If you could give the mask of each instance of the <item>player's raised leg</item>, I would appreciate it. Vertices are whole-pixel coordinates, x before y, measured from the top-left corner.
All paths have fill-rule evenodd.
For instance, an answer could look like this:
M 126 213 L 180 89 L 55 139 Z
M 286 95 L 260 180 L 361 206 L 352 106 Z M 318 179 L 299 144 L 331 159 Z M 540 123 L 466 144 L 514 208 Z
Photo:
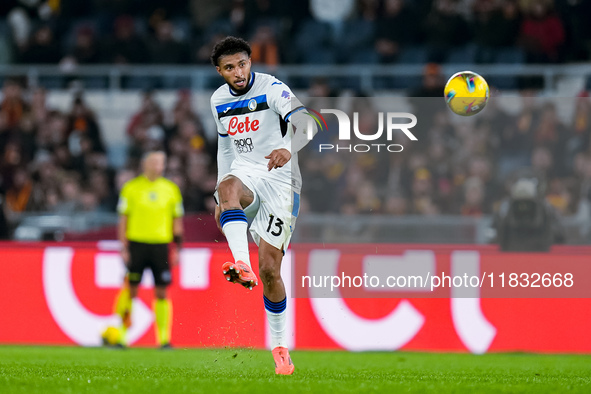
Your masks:
M 271 346 L 276 368 L 275 367 L 276 374 L 291 375 L 294 370 L 294 365 L 290 357 L 287 345 L 287 321 L 286 316 L 287 300 L 285 288 L 281 275 L 281 264 L 283 257 L 283 251 L 278 249 L 261 239 L 259 247 L 259 272 L 264 288 L 263 296 L 266 313 L 271 335 Z
M 227 262 L 223 264 L 222 269 L 223 273 L 229 281 L 240 284 L 251 289 L 259 283 L 251 267 L 247 235 L 248 223 L 243 207 L 250 205 L 254 199 L 252 191 L 245 186 L 237 177 L 229 176 L 218 185 L 218 190 L 219 205 L 216 211 L 216 217 L 219 213 L 219 225 L 221 230 L 225 235 L 234 258 L 234 262 Z

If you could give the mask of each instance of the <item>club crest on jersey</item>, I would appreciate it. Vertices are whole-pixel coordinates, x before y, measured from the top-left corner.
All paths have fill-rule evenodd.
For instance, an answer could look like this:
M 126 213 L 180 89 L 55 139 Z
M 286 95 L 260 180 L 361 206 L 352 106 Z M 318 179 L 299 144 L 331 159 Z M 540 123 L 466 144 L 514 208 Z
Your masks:
M 248 103 L 248 109 L 251 111 L 255 111 L 257 107 L 257 101 L 255 99 L 251 99 Z

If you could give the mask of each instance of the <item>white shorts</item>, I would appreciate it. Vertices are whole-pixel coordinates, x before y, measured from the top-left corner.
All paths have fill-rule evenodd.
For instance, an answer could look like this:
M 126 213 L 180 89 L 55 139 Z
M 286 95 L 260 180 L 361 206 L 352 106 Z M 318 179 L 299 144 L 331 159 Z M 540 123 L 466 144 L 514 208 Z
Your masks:
M 300 201 L 299 191 L 294 191 L 290 186 L 263 178 L 250 176 L 243 170 L 233 170 L 222 178 L 222 181 L 230 176 L 236 176 L 254 195 L 254 200 L 244 211 L 247 218 L 252 219 L 250 233 L 258 246 L 261 238 L 271 245 L 282 251 L 286 251 L 290 241 L 295 225 L 296 219 L 299 213 Z

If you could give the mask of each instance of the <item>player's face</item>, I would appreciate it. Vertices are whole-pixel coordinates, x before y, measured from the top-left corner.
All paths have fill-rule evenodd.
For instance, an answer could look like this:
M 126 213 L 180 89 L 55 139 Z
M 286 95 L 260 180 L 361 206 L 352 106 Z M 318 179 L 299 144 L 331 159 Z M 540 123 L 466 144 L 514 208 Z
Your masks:
M 218 72 L 225 80 L 227 84 L 229 84 L 232 89 L 236 91 L 240 91 L 246 89 L 248 85 L 250 77 L 251 60 L 245 52 L 242 52 L 231 55 L 227 55 L 220 57 L 218 62 L 219 64 L 216 68 Z
M 146 176 L 150 179 L 155 179 L 159 177 L 163 174 L 165 167 L 166 157 L 164 153 L 159 152 L 155 152 L 148 155 L 144 160 L 144 172 Z

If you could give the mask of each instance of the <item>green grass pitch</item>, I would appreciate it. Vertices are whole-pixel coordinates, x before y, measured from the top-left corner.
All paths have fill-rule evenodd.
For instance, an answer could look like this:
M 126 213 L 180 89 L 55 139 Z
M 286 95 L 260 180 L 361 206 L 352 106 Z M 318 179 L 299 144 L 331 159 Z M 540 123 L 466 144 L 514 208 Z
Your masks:
M 267 351 L 244 349 L 176 349 L 168 351 L 142 348 L 119 350 L 100 348 L 0 346 L 0 393 L 169 393 L 200 392 L 209 393 L 228 392 L 268 393 L 309 392 L 327 393 L 350 392 L 404 392 L 471 393 L 504 392 L 509 393 L 532 392 L 538 393 L 591 392 L 591 356 L 511 354 L 489 354 L 485 355 L 394 352 L 369 352 L 363 353 L 295 351 L 291 354 L 297 369 L 293 376 L 275 376 L 271 353 Z

